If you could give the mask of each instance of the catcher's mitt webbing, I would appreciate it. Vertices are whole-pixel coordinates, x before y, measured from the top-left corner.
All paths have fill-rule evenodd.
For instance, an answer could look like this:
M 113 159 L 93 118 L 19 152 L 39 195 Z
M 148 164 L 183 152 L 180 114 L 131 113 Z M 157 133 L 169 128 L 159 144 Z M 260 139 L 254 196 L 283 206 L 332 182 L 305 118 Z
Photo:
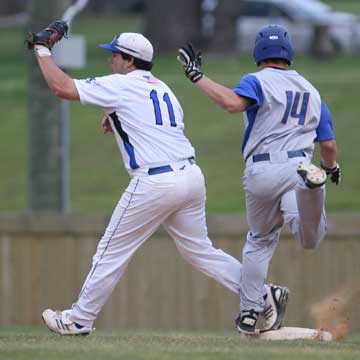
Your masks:
M 67 37 L 68 30 L 68 26 L 66 22 L 58 20 L 53 22 L 40 32 L 36 33 L 31 33 L 25 41 L 26 45 L 27 45 L 28 49 L 33 49 L 35 45 L 42 45 L 47 47 L 50 51 L 56 42 L 60 41 L 63 37 Z

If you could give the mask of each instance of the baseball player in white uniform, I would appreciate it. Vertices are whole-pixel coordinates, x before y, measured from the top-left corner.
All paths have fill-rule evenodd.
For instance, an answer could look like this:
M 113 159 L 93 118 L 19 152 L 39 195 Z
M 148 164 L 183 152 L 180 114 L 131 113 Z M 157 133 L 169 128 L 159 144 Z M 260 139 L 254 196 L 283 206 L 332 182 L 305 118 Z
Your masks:
M 204 76 L 201 70 L 201 54 L 195 52 L 192 46 L 188 45 L 180 49 L 178 59 L 183 66 L 186 75 L 201 91 L 222 108 L 232 113 L 244 112 L 245 132 L 242 145 L 242 150 L 246 165 L 243 181 L 246 198 L 247 219 L 249 228 L 243 254 L 240 289 L 240 314 L 236 321 L 238 330 L 247 333 L 254 333 L 259 313 L 264 311 L 263 285 L 266 280 L 269 264 L 275 250 L 283 223 L 289 224 L 292 232 L 301 246 L 306 249 L 316 248 L 324 237 L 326 230 L 326 220 L 324 207 L 326 174 L 330 174 L 332 182 L 338 184 L 340 180 L 340 168 L 336 161 L 336 148 L 330 112 L 314 86 L 294 70 L 287 70 L 293 59 L 293 48 L 290 35 L 286 29 L 277 25 L 270 25 L 261 29 L 256 37 L 254 51 L 254 60 L 260 71 L 244 76 L 234 90 L 225 87 Z M 322 160 L 320 169 L 311 163 L 314 147 L 314 141 L 319 143 Z
M 126 168 L 131 178 L 130 183 L 119 201 L 93 258 L 92 267 L 82 287 L 79 297 L 71 309 L 62 311 L 45 310 L 41 316 L 50 330 L 62 335 L 84 335 L 92 332 L 94 321 L 120 279 L 135 252 L 162 224 L 173 239 L 183 258 L 196 268 L 237 294 L 240 292 L 241 265 L 237 259 L 214 247 L 208 237 L 205 216 L 206 191 L 203 174 L 195 161 L 194 148 L 184 134 L 183 110 L 171 89 L 151 73 L 153 54 L 153 47 L 147 38 L 137 33 L 123 33 L 113 39 L 111 43 L 99 45 L 110 53 L 109 63 L 112 70 L 111 75 L 80 80 L 73 80 L 53 63 L 49 48 L 41 43 L 36 44 L 37 39 L 47 39 L 46 29 L 33 37 L 35 53 L 41 70 L 50 88 L 61 98 L 80 101 L 84 104 L 91 104 L 101 107 L 106 114 L 102 122 L 103 130 L 114 134 Z M 283 288 L 269 285 L 263 287 L 268 309 L 264 329 L 279 327 L 285 309 L 278 297 Z

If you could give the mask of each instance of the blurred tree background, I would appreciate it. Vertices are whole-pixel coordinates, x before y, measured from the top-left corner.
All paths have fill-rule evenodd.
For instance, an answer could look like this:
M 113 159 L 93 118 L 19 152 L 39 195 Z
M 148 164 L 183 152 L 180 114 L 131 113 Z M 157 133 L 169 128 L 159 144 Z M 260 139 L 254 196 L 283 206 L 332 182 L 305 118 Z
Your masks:
M 177 48 L 189 40 L 204 52 L 203 69 L 208 76 L 229 87 L 234 87 L 245 73 L 257 71 L 250 54 L 239 50 L 236 29 L 238 17 L 241 13 L 241 1 L 142 0 L 132 1 L 90 0 L 84 11 L 74 18 L 72 33 L 85 35 L 87 40 L 87 66 L 83 69 L 68 71 L 75 78 L 106 75 L 109 71 L 106 54 L 97 47 L 99 43 L 110 41 L 114 35 L 124 31 L 144 32 L 154 43 L 157 56 L 153 73 L 168 83 L 177 95 L 185 111 L 186 132 L 197 150 L 197 160 L 204 171 L 207 180 L 208 200 L 207 208 L 212 213 L 244 213 L 244 203 L 242 181 L 243 162 L 241 154 L 241 143 L 244 129 L 241 115 L 229 115 L 220 110 L 201 94 L 184 76 L 181 68 L 175 59 Z M 42 81 L 28 70 L 27 64 L 37 68 L 23 47 L 24 36 L 30 30 L 38 30 L 54 19 L 46 16 L 61 17 L 68 3 L 63 2 L 60 8 L 56 8 L 54 1 L 50 13 L 38 13 L 38 23 L 31 22 L 29 7 L 34 1 L 45 8 L 50 6 L 48 2 L 37 0 L 2 0 L 0 4 L 0 37 L 3 50 L 0 55 L 0 75 L 1 79 L 0 98 L 0 108 L 3 114 L 0 131 L 0 211 L 21 213 L 29 211 L 28 189 L 31 179 L 28 128 L 28 101 L 37 107 L 42 126 L 33 129 L 34 137 L 48 126 L 49 132 L 54 125 L 46 114 L 57 100 L 49 91 L 41 101 L 32 100 L 34 95 L 30 90 Z M 329 53 L 319 57 L 312 57 L 307 54 L 296 56 L 295 69 L 307 77 L 317 86 L 332 112 L 339 146 L 339 160 L 345 173 L 342 185 L 336 188 L 329 184 L 327 211 L 351 212 L 360 210 L 360 166 L 354 150 L 358 142 L 359 124 L 357 117 L 357 97 L 360 90 L 360 75 L 358 69 L 359 56 L 354 45 L 354 53 Z M 71 173 L 70 183 L 71 193 L 70 213 L 75 214 L 101 213 L 110 214 L 128 182 L 129 178 L 123 167 L 117 147 L 111 136 L 102 136 L 100 128 L 102 110 L 72 102 L 70 127 Z M 336 1 L 328 0 L 334 10 L 360 14 L 360 2 L 355 0 Z M 35 171 L 40 172 L 46 168 L 45 164 Z M 250 47 L 254 39 L 248 39 Z M 55 189 L 52 195 L 56 199 Z

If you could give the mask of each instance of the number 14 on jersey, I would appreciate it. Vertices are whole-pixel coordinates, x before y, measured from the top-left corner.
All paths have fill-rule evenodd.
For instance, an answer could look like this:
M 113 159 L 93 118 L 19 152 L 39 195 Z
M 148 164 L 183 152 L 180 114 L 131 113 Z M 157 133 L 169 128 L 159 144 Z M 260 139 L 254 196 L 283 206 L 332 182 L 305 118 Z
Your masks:
M 294 119 L 298 119 L 298 125 L 304 125 L 310 96 L 310 92 L 302 92 L 286 91 L 286 109 L 283 118 L 281 122 L 285 124 L 287 123 L 289 117 Z

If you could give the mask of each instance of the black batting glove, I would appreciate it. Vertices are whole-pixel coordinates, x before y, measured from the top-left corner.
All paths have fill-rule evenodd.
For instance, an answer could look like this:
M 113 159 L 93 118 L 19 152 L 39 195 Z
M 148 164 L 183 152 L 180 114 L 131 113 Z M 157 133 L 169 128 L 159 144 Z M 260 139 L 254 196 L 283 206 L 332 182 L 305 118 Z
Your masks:
M 177 59 L 182 65 L 184 69 L 185 74 L 194 84 L 198 81 L 203 77 L 203 73 L 201 71 L 201 52 L 196 53 L 192 45 L 190 43 L 185 46 L 181 47 L 178 51 Z
M 322 169 L 326 172 L 327 175 L 330 175 L 330 180 L 337 185 L 341 182 L 341 171 L 340 167 L 338 163 L 336 163 L 336 166 L 332 168 L 328 168 L 324 166 L 323 162 L 321 161 L 320 165 Z

